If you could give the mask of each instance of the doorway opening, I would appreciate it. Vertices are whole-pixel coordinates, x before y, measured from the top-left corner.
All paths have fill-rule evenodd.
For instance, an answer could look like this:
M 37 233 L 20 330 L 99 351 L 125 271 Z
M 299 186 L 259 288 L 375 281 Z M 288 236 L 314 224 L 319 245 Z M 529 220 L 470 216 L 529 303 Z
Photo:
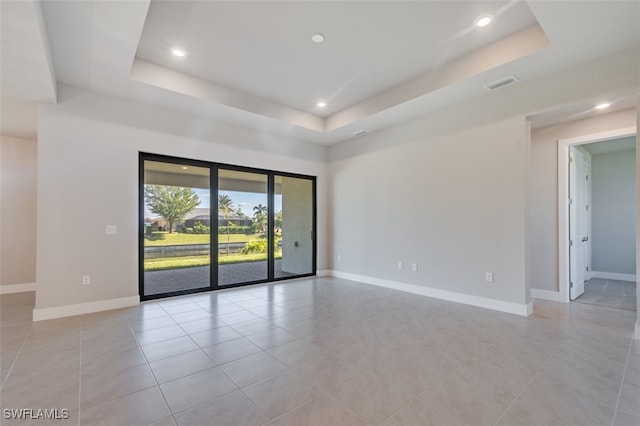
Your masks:
M 560 292 L 564 300 L 574 302 L 637 311 L 636 244 L 636 217 L 637 195 L 635 188 L 636 176 L 636 128 L 628 128 L 616 131 L 558 141 L 559 227 L 559 242 Z

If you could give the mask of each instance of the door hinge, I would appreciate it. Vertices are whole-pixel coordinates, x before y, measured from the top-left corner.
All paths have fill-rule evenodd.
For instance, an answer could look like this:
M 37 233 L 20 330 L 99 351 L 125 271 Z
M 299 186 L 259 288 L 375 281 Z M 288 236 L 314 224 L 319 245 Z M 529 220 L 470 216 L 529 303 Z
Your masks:
M 573 288 L 573 282 L 570 282 L 570 288 Z
M 589 205 L 584 206 L 586 207 L 586 211 L 589 211 Z
M 573 204 L 573 199 L 571 198 L 568 199 L 568 204 L 571 205 Z
M 569 163 L 572 163 L 573 161 L 573 157 L 571 156 L 569 156 Z
M 571 239 L 569 242 L 569 246 L 572 247 L 573 246 L 573 242 Z
M 587 265 L 586 270 L 587 271 L 589 271 L 589 267 Z
M 589 175 L 585 175 L 585 178 L 588 182 L 589 178 Z

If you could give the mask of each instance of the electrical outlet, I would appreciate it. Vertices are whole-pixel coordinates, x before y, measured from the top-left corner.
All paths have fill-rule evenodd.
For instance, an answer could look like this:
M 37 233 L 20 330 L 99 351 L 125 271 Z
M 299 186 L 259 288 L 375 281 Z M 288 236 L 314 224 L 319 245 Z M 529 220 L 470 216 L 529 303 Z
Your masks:
M 403 268 L 403 264 L 402 262 L 398 262 L 397 265 L 398 270 L 402 270 Z
M 485 277 L 485 281 L 488 282 L 493 282 L 494 279 L 493 274 L 492 272 L 486 272 Z
M 108 235 L 117 235 L 118 231 L 117 229 L 117 225 L 106 225 L 105 228 L 105 234 Z
M 342 258 L 340 254 L 338 254 L 337 257 L 338 262 L 341 262 L 342 260 Z
M 83 275 L 82 278 L 82 284 L 85 285 L 90 285 L 91 283 L 91 276 L 89 275 Z
M 413 265 L 412 263 L 412 272 L 417 272 L 418 270 L 418 265 L 414 263 Z

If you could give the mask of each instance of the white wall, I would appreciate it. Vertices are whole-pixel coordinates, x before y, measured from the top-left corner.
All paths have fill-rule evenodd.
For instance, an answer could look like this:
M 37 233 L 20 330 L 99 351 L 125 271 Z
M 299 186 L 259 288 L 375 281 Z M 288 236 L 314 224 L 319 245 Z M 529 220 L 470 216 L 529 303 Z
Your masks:
M 2 135 L 0 139 L 0 171 L 1 175 L 0 206 L 0 279 L 0 293 L 5 292 L 33 290 L 36 274 L 36 185 L 37 145 L 35 140 L 24 139 Z
M 339 272 L 506 302 L 522 306 L 528 302 L 526 267 L 526 158 L 528 154 L 528 127 L 523 116 L 472 126 L 459 122 L 456 130 L 447 133 L 426 135 L 409 144 L 399 138 L 400 144 L 360 154 L 350 153 L 347 158 L 336 159 L 331 163 L 332 223 L 332 268 Z M 485 282 L 485 272 L 494 273 L 494 283 Z M 418 264 L 418 272 L 411 272 L 412 263 Z M 403 262 L 404 270 L 398 270 L 398 261 Z
M 623 274 L 635 276 L 636 266 L 635 226 L 636 216 L 636 189 L 635 185 L 636 175 L 636 149 L 605 153 L 592 156 L 592 271 Z
M 558 173 L 557 144 L 558 140 L 605 132 L 617 129 L 632 127 L 636 125 L 636 109 L 629 109 L 539 129 L 532 130 L 531 143 L 529 201 L 529 219 L 531 282 L 531 288 L 559 292 L 558 269 Z
M 318 205 L 325 205 L 327 197 L 325 148 L 271 138 L 229 125 L 212 122 L 134 103 L 120 99 L 64 87 L 59 90 L 60 105 L 39 104 L 38 197 L 38 247 L 36 310 L 34 316 L 46 317 L 66 314 L 60 307 L 110 300 L 130 299 L 138 294 L 138 155 L 140 151 L 317 176 Z M 327 269 L 326 215 L 321 209 L 318 213 L 318 269 Z M 105 225 L 118 225 L 118 235 L 105 235 Z M 81 277 L 84 273 L 92 276 L 92 285 L 81 286 Z

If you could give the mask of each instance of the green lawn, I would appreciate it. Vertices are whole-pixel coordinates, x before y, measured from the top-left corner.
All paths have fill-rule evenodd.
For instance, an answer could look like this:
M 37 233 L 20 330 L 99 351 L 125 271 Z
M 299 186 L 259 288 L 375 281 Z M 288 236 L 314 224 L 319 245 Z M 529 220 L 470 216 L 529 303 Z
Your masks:
M 203 266 L 209 266 L 210 260 L 208 255 L 196 256 L 174 257 L 158 258 L 144 259 L 144 271 L 153 271 Z M 244 254 L 220 255 L 218 262 L 220 264 L 226 264 L 247 262 L 262 261 L 267 259 L 266 253 L 242 255 Z M 281 251 L 277 251 L 274 258 L 278 259 L 282 257 Z
M 173 233 L 163 232 L 153 232 L 150 238 L 145 236 L 144 243 L 145 246 L 187 245 L 194 244 L 208 244 L 210 241 L 210 235 L 206 234 L 190 234 L 174 232 Z M 253 241 L 264 240 L 264 236 L 260 234 L 247 235 L 245 234 L 229 234 L 229 242 L 232 243 Z M 219 234 L 219 243 L 223 244 L 227 242 L 227 234 Z

